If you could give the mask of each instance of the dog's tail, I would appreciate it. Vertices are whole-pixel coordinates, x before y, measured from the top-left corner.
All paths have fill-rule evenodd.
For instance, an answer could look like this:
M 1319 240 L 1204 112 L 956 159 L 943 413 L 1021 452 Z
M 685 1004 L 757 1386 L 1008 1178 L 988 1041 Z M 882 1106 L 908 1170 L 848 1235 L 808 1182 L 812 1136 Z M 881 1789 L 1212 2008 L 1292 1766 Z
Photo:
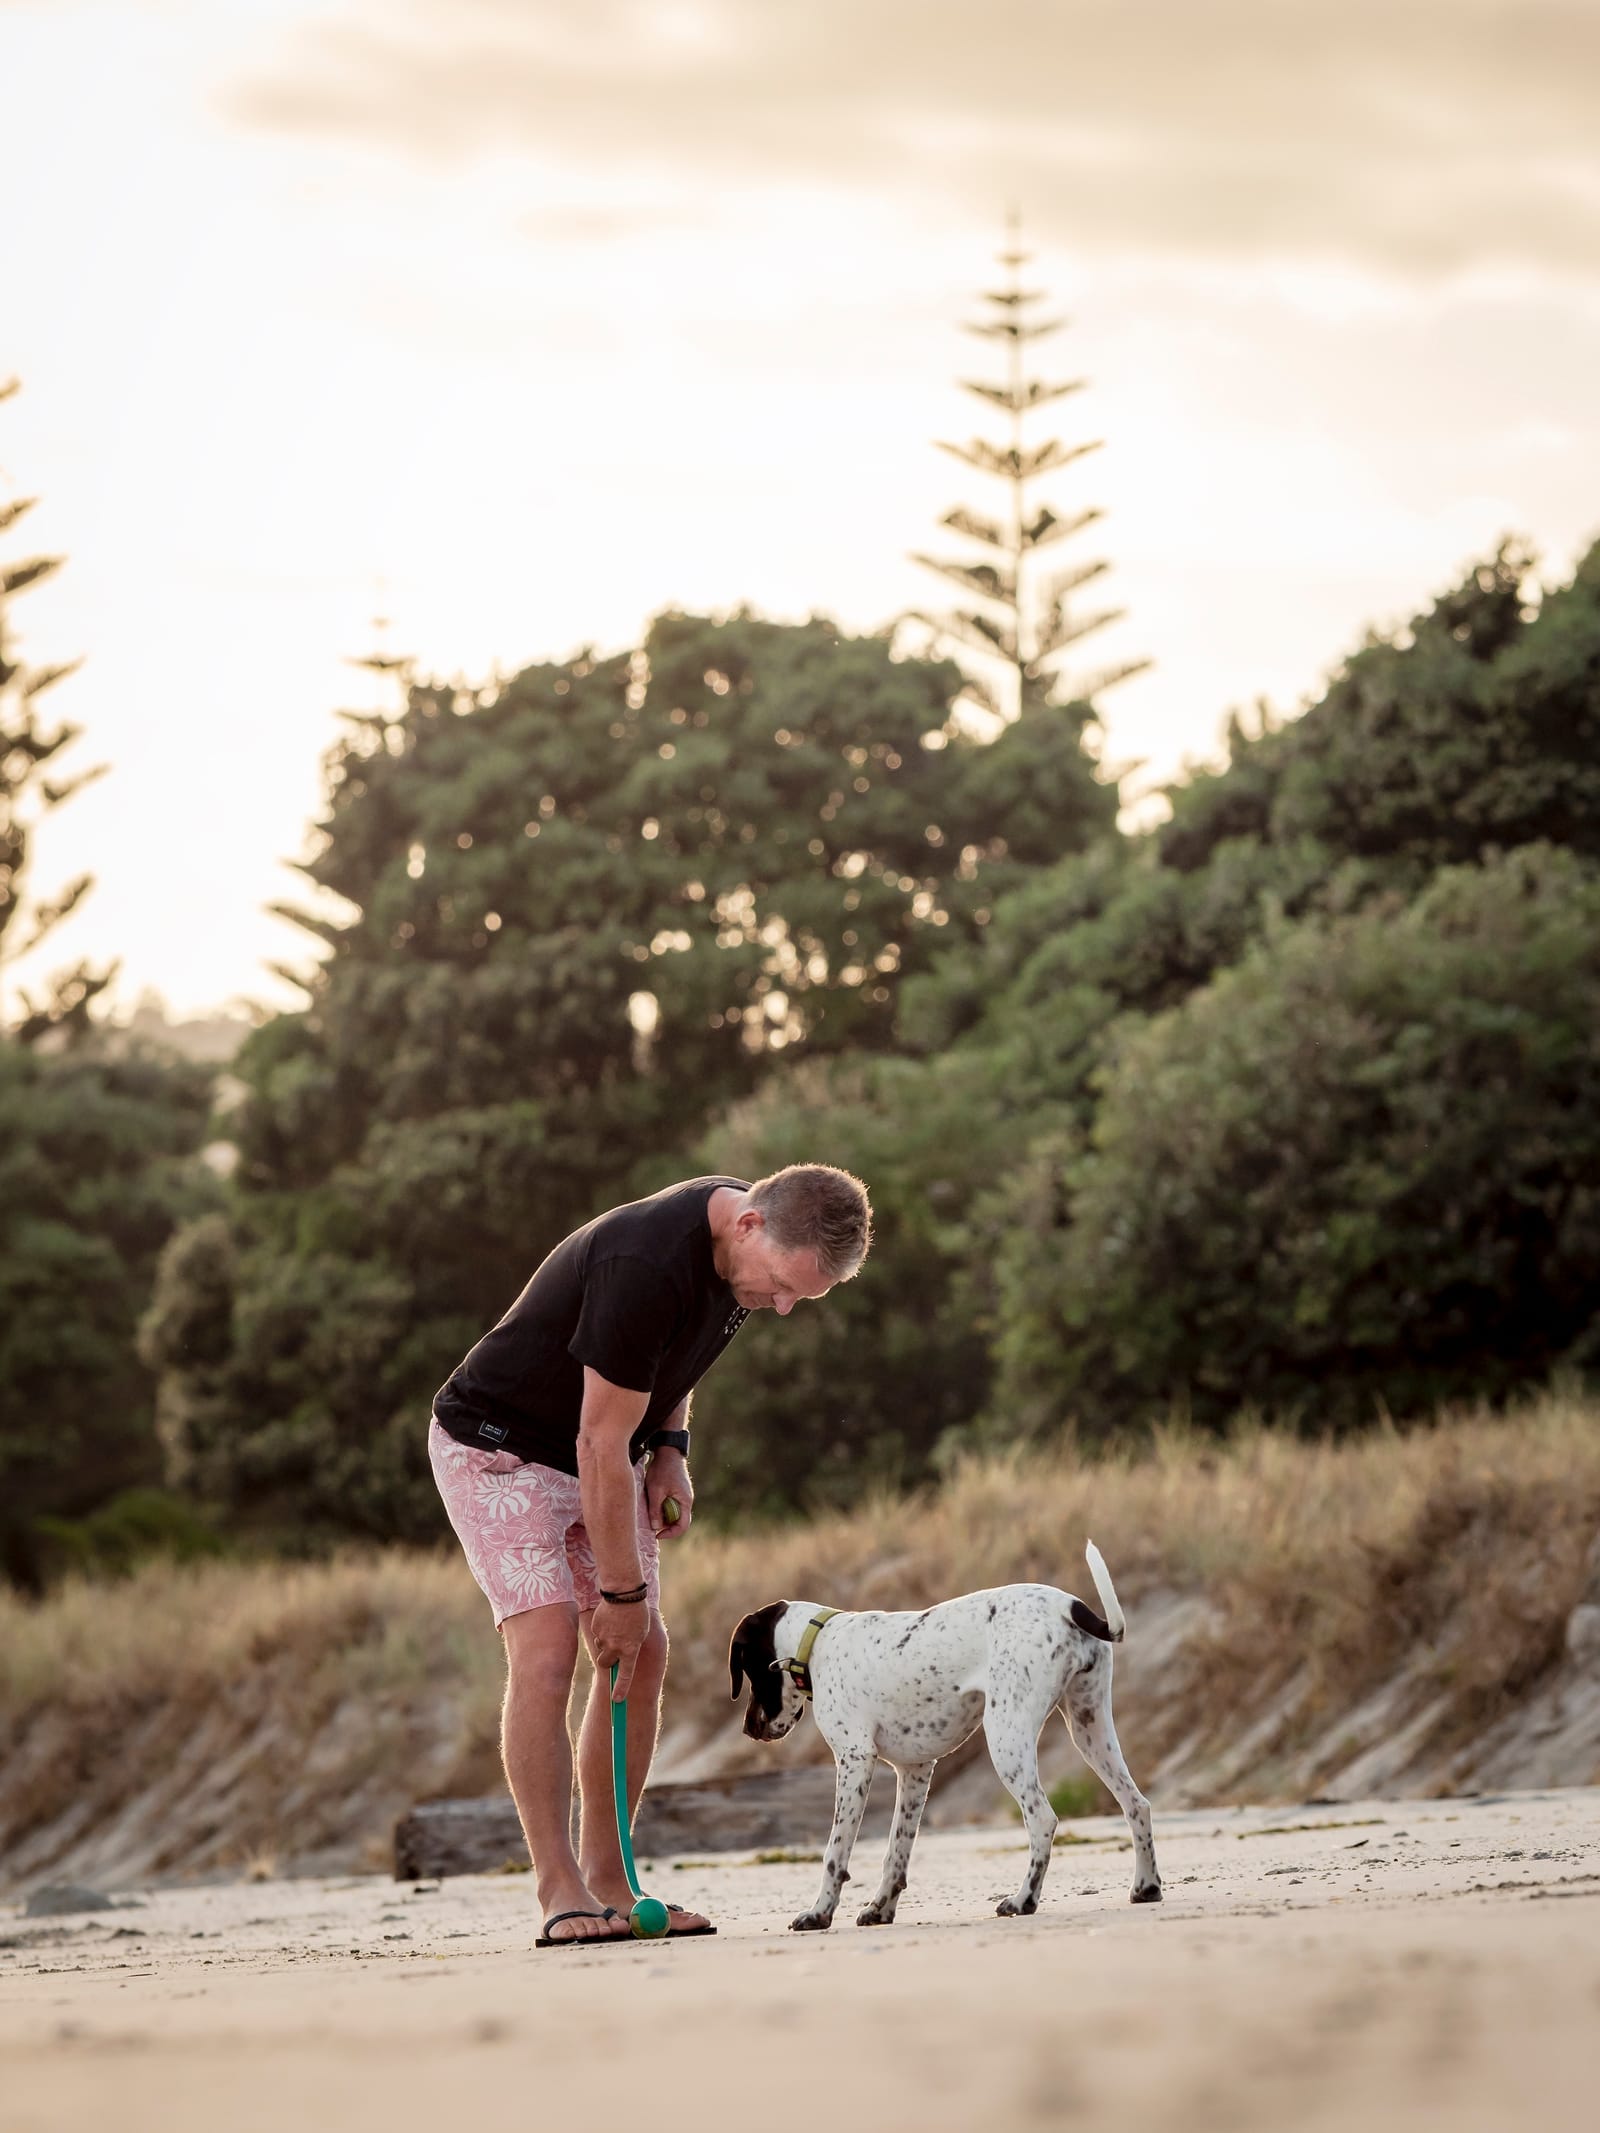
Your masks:
M 1104 1620 L 1079 1599 L 1072 1599 L 1070 1612 L 1076 1627 L 1094 1637 L 1109 1643 L 1121 1642 L 1125 1636 L 1126 1622 L 1103 1557 L 1091 1539 L 1086 1546 L 1086 1560 L 1105 1614 Z

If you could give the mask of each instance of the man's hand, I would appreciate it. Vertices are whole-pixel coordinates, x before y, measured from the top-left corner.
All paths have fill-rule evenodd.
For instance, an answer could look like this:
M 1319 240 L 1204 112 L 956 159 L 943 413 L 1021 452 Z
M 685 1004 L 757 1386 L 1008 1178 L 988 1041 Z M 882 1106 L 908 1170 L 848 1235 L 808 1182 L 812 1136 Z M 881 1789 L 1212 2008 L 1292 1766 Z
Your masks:
M 611 1603 L 601 1599 L 590 1618 L 589 1636 L 596 1669 L 606 1673 L 614 1663 L 619 1669 L 611 1699 L 616 1702 L 624 1702 L 630 1689 L 639 1651 L 649 1631 L 652 1611 L 648 1600 L 632 1603 Z
M 660 1447 L 651 1453 L 645 1479 L 646 1503 L 653 1532 L 662 1540 L 680 1539 L 692 1523 L 694 1491 L 687 1464 L 681 1453 L 671 1447 Z M 676 1522 L 668 1522 L 662 1508 L 669 1497 L 675 1500 L 680 1514 Z

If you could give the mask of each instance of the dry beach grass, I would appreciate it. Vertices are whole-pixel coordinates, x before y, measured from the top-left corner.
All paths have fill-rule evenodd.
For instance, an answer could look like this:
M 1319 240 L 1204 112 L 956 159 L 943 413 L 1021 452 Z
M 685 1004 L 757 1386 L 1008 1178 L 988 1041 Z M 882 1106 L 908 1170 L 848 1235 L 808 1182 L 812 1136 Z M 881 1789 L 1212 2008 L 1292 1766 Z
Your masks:
M 1159 1589 L 1204 1596 L 1211 1693 L 1222 1706 L 1304 1671 L 1310 1704 L 1321 1711 L 1356 1702 L 1405 1649 L 1437 1643 L 1468 1727 L 1496 1715 L 1558 1656 L 1567 1617 L 1583 1591 L 1586 1555 L 1600 1529 L 1600 1403 L 1555 1394 L 1513 1414 L 1458 1413 L 1432 1427 L 1319 1443 L 1248 1427 L 1224 1444 L 1169 1430 L 1142 1453 L 1081 1459 L 1069 1449 L 979 1460 L 958 1468 L 937 1492 L 891 1499 L 779 1533 L 718 1542 L 682 1566 L 673 1590 L 678 1673 L 707 1698 L 715 1694 L 724 1628 L 746 1606 L 780 1593 L 847 1606 L 918 1607 L 984 1585 L 1034 1578 L 1081 1587 L 1083 1540 L 1092 1535 L 1106 1554 L 1124 1598 Z M 1171 1720 L 1187 1725 L 1200 1714 L 1173 1710 Z
M 724 1654 L 730 1626 L 745 1609 L 779 1593 L 847 1606 L 919 1606 L 963 1590 L 1024 1577 L 1081 1586 L 1084 1537 L 1104 1548 L 1133 1619 L 1118 1720 L 1140 1776 L 1185 1770 L 1181 1797 L 1268 1798 L 1319 1783 L 1343 1719 L 1388 1682 L 1424 1725 L 1411 1781 L 1516 1712 L 1554 1670 L 1600 1520 L 1600 1404 L 1554 1394 L 1513 1415 L 1458 1414 L 1436 1427 L 1320 1444 L 1251 1428 L 1224 1444 L 1169 1432 L 1140 1454 L 1085 1459 L 1070 1448 L 970 1462 L 928 1493 L 876 1499 L 854 1511 L 742 1536 L 696 1533 L 668 1574 L 674 1655 L 663 1773 L 733 1760 Z M 495 1789 L 500 1656 L 478 1596 L 453 1552 L 381 1551 L 314 1565 L 224 1563 L 149 1568 L 116 1587 L 68 1584 L 38 1606 L 0 1594 L 0 1852 L 10 1884 L 63 1867 L 105 1875 L 237 1870 L 253 1861 L 380 1862 L 394 1815 L 419 1798 Z M 1254 1756 L 1228 1762 L 1245 1723 L 1262 1719 Z M 1158 1667 L 1161 1621 L 1177 1625 Z

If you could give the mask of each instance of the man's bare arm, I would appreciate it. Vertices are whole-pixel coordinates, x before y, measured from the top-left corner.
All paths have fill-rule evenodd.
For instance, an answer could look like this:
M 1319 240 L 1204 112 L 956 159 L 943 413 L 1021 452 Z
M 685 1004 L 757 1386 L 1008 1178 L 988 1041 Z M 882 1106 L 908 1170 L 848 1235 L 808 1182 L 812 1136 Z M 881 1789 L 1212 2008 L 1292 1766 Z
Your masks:
M 644 1582 L 637 1541 L 636 1482 L 629 1456 L 629 1441 L 648 1408 L 650 1395 L 616 1386 L 586 1365 L 577 1452 L 582 1510 L 602 1590 L 629 1591 Z M 651 1610 L 644 1602 L 614 1604 L 601 1601 L 590 1620 L 590 1637 L 597 1667 L 619 1666 L 614 1698 L 622 1701 L 628 1693 L 638 1652 L 649 1629 Z
M 583 1398 L 577 1446 L 578 1469 L 584 1518 L 603 1590 L 630 1589 L 641 1581 L 636 1522 L 636 1482 L 629 1456 L 629 1442 L 647 1410 L 650 1395 L 614 1385 L 585 1365 Z

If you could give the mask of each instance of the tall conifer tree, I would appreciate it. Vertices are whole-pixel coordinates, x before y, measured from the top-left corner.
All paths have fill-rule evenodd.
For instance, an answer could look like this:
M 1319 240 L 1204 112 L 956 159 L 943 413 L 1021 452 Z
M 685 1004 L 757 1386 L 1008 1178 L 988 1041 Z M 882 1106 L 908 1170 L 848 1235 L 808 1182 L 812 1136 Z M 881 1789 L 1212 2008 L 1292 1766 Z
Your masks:
M 48 689 L 74 670 L 73 664 L 29 669 L 10 654 L 5 612 L 11 598 L 59 569 L 60 558 L 35 556 L 0 566 L 0 970 L 30 953 L 79 903 L 93 884 L 88 874 L 77 877 L 46 902 L 35 902 L 24 917 L 24 880 L 33 829 L 41 815 L 55 809 L 103 771 L 104 765 L 58 779 L 53 773 L 54 761 L 81 736 L 81 728 L 64 721 L 51 726 L 41 714 L 40 701 Z M 14 1033 L 28 1041 L 50 1029 L 82 1028 L 88 1003 L 109 983 L 112 971 L 94 973 L 82 965 L 51 981 L 49 1000 L 38 1006 L 20 994 L 23 1013 Z M 11 530 L 33 506 L 35 499 L 19 497 L 0 501 L 0 534 Z M 19 388 L 16 379 L 0 383 L 0 400 L 9 399 Z M 5 1028 L 7 1001 L 0 987 L 0 1030 Z
M 940 448 L 1003 485 L 1001 508 L 995 516 L 957 505 L 939 523 L 982 547 L 981 561 L 955 560 L 917 553 L 913 559 L 952 582 L 977 605 L 920 618 L 959 646 L 969 697 L 993 714 L 1010 719 L 1037 702 L 1090 703 L 1101 691 L 1149 666 L 1149 661 L 1126 662 L 1068 677 L 1063 665 L 1066 655 L 1093 633 L 1122 618 L 1122 608 L 1082 608 L 1077 597 L 1111 567 L 1101 558 L 1048 572 L 1043 551 L 1082 532 L 1105 514 L 1096 506 L 1065 514 L 1031 496 L 1033 485 L 1101 448 L 1102 439 L 1067 444 L 1055 437 L 1029 443 L 1030 416 L 1084 387 L 1086 380 L 1052 381 L 1030 374 L 1027 352 L 1067 324 L 1063 318 L 1039 315 L 1044 293 L 1024 287 L 1021 275 L 1034 256 L 1021 248 L 1016 213 L 1010 215 L 1006 247 L 997 255 L 1005 286 L 984 292 L 985 316 L 965 323 L 967 332 L 998 345 L 1005 359 L 1002 381 L 961 379 L 962 389 L 1008 417 L 1005 441 L 943 442 Z

